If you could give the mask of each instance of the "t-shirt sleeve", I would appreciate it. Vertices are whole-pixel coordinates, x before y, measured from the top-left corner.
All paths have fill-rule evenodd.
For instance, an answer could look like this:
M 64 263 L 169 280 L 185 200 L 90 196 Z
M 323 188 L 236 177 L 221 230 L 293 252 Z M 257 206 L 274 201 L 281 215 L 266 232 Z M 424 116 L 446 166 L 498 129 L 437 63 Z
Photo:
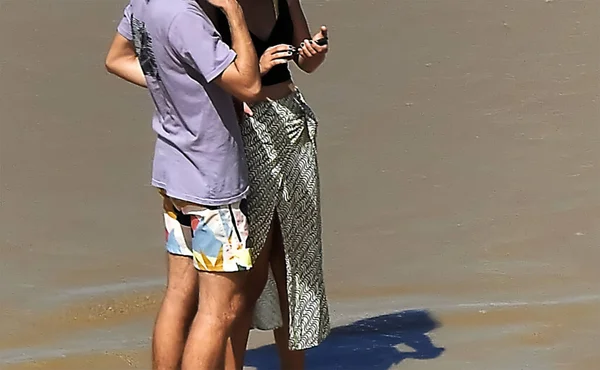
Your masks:
M 207 82 L 210 82 L 220 75 L 234 60 L 236 56 L 235 52 L 224 42 L 207 15 L 198 9 L 189 9 L 188 11 L 180 13 L 173 21 L 170 27 L 168 36 L 171 46 L 176 54 L 187 64 L 193 68 L 203 76 Z
M 132 20 L 131 2 L 124 8 L 123 16 L 117 27 L 117 32 L 127 39 L 127 40 L 132 41 L 133 37 L 131 24 Z

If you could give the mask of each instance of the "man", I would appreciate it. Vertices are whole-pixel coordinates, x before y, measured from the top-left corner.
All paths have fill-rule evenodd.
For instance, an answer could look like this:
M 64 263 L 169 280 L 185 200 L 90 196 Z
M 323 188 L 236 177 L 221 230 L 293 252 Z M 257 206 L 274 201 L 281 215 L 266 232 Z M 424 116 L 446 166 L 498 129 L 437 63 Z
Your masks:
M 167 290 L 155 324 L 153 342 L 153 370 L 193 369 L 214 370 L 223 366 L 226 342 L 236 319 L 243 310 L 243 285 L 252 263 L 246 242 L 247 236 L 247 221 L 244 211 L 244 198 L 248 190 L 247 172 L 239 127 L 232 96 L 242 101 L 254 101 L 260 98 L 261 84 L 257 57 L 240 7 L 236 0 L 207 0 L 227 16 L 233 37 L 231 49 L 223 42 L 203 8 L 194 0 L 131 0 L 124 13 L 106 60 L 106 68 L 112 73 L 149 90 L 155 106 L 152 125 L 157 135 L 153 166 L 152 183 L 163 195 L 168 257 L 168 279 Z

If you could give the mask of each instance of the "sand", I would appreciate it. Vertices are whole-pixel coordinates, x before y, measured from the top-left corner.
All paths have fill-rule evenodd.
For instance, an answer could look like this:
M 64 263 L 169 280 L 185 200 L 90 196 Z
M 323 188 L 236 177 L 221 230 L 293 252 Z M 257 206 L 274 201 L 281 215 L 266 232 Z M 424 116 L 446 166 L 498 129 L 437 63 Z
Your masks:
M 508 370 L 526 369 L 595 370 L 600 356 L 594 346 L 600 338 L 600 268 L 600 203 L 599 60 L 600 4 L 590 0 L 462 0 L 458 1 L 304 0 L 305 7 L 313 28 L 324 22 L 331 28 L 331 53 L 326 65 L 313 76 L 294 75 L 320 119 L 320 157 L 325 229 L 326 279 L 336 331 L 323 347 L 309 354 L 311 369 Z M 103 59 L 125 1 L 70 1 L 0 0 L 0 281 L 0 369 L 148 369 L 151 326 L 164 284 L 164 261 L 159 198 L 148 184 L 153 141 L 149 124 L 150 102 L 144 90 L 125 84 L 104 72 Z M 269 333 L 253 333 L 248 365 L 263 370 L 274 367 Z

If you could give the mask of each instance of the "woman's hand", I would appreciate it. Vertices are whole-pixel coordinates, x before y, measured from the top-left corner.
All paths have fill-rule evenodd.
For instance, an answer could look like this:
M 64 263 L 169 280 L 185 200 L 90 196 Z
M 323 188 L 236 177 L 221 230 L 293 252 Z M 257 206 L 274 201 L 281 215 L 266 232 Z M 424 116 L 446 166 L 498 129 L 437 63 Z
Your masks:
M 312 58 L 320 54 L 326 54 L 328 51 L 328 44 L 323 45 L 321 46 L 316 43 L 317 40 L 324 39 L 328 38 L 327 26 L 322 26 L 319 32 L 313 36 L 312 40 L 304 40 L 301 44 L 299 49 L 299 53 L 303 58 L 308 59 Z
M 329 49 L 327 44 L 323 45 L 319 45 L 315 42 L 321 39 L 328 39 L 328 31 L 326 26 L 322 26 L 319 32 L 313 36 L 312 40 L 304 40 L 298 49 L 300 58 L 298 61 L 299 66 L 306 72 L 310 73 L 317 69 L 322 64 Z
M 249 115 L 247 116 L 252 116 L 253 114 L 253 113 L 250 107 L 244 101 L 243 106 L 243 110 L 244 114 Z
M 260 58 L 259 64 L 260 68 L 260 73 L 262 77 L 269 72 L 274 66 L 290 62 L 293 56 L 294 48 L 293 46 L 285 44 L 280 44 L 268 48 Z

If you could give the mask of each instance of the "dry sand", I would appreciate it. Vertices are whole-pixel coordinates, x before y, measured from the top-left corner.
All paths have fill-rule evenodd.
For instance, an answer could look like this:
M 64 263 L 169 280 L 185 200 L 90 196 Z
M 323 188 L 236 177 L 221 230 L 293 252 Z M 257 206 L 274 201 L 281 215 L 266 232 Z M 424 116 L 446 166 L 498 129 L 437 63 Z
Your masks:
M 374 318 L 372 328 L 354 336 L 357 326 L 343 327 L 326 347 L 338 360 L 323 351 L 311 354 L 313 362 L 337 361 L 339 369 L 482 370 L 555 369 L 590 370 L 599 368 L 600 311 L 600 202 L 599 61 L 600 3 L 590 0 L 419 0 L 304 0 L 313 27 L 326 22 L 331 28 L 332 49 L 327 65 L 314 76 L 295 76 L 321 119 L 320 140 L 325 228 L 327 282 L 336 325 L 347 325 L 363 318 Z M 125 1 L 63 1 L 0 0 L 0 303 L 0 369 L 148 369 L 148 339 L 163 284 L 162 229 L 158 198 L 148 185 L 153 135 L 149 127 L 150 103 L 145 91 L 127 85 L 103 72 L 103 58 Z M 392 321 L 378 316 L 409 309 L 426 309 L 430 314 L 405 313 Z M 255 333 L 250 344 L 254 349 L 270 342 L 269 333 Z M 259 370 L 270 369 L 268 353 L 255 350 Z

